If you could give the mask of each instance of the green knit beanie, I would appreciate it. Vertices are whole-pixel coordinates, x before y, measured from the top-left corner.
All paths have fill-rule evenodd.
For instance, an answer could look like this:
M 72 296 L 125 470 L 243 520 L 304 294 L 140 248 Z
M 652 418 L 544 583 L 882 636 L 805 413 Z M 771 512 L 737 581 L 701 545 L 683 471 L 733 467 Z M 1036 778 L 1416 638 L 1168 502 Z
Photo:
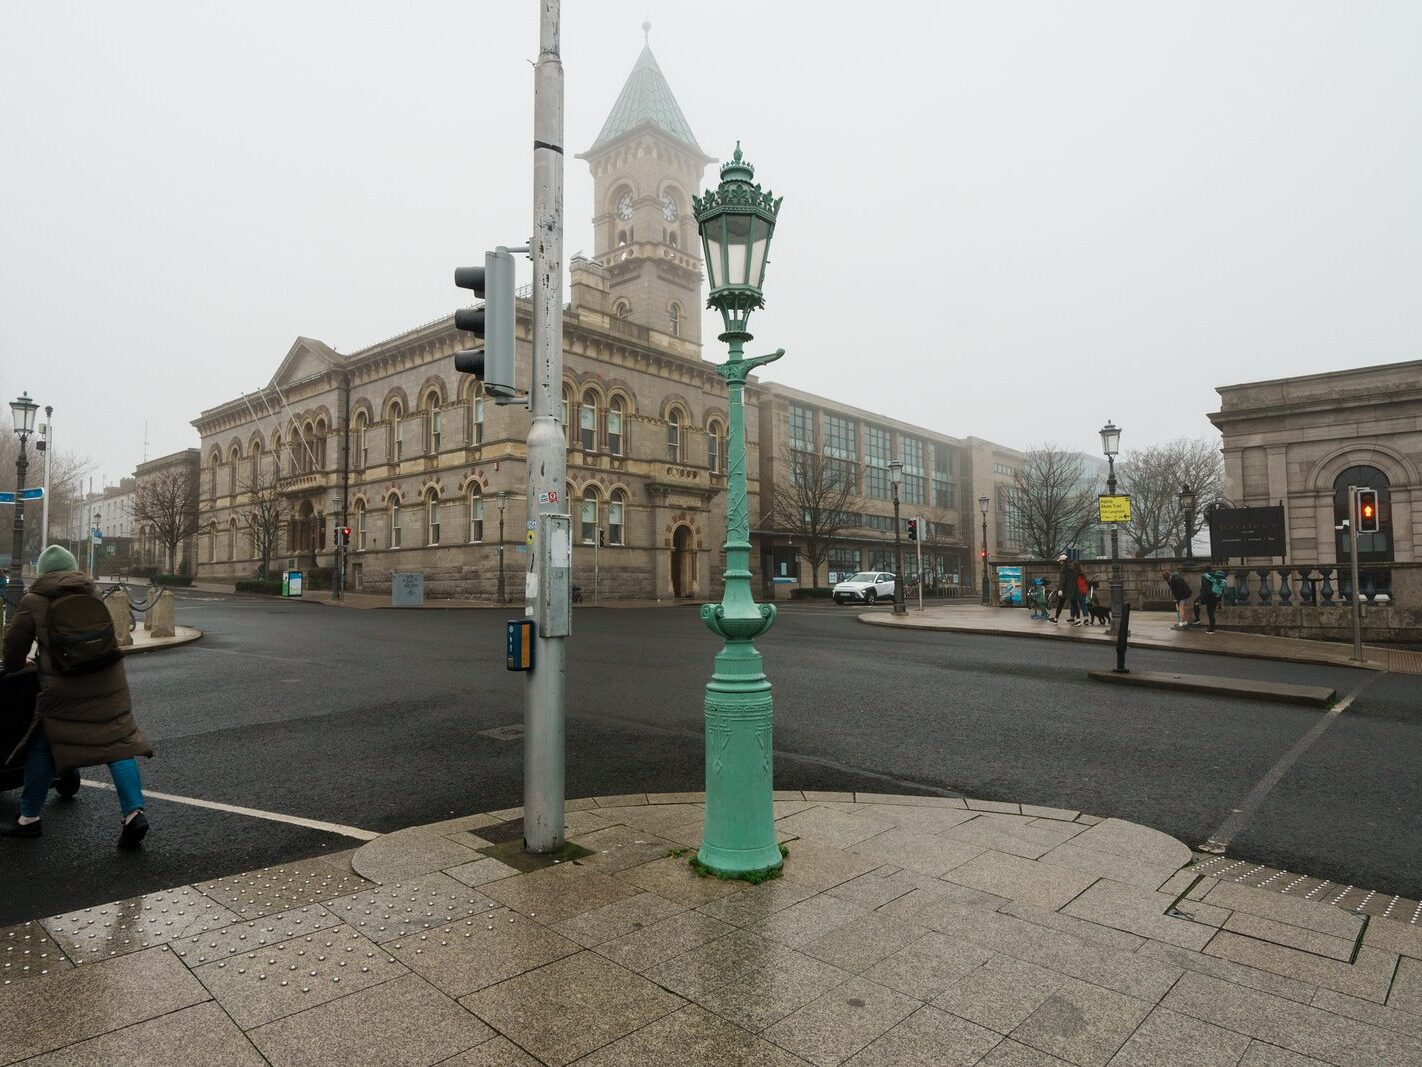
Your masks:
M 60 545 L 51 545 L 44 549 L 39 557 L 37 567 L 37 574 L 43 575 L 59 571 L 74 571 L 79 569 L 74 555 Z

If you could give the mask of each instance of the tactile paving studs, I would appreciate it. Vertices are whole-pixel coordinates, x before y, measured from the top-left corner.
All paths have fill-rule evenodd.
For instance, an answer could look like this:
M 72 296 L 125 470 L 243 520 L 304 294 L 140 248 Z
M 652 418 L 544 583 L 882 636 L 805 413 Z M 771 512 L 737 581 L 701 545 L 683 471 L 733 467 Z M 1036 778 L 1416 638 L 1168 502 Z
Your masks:
M 367 937 L 379 943 L 440 927 L 455 920 L 469 916 L 492 904 L 488 898 L 441 874 L 434 874 L 405 883 L 381 886 L 363 893 L 328 901 L 323 905 Z
M 229 908 L 241 918 L 249 919 L 321 902 L 371 888 L 374 884 L 354 874 L 341 871 L 317 858 L 274 866 L 226 878 L 200 883 L 195 888 Z
M 0 985 L 9 985 L 19 978 L 40 976 L 71 968 L 72 964 L 60 947 L 36 920 L 0 930 Z
M 168 943 L 232 924 L 238 919 L 230 910 L 191 887 L 179 888 L 88 908 L 42 920 L 44 927 L 76 963 L 82 964 Z
M 387 954 L 376 952 L 372 943 L 347 925 L 339 925 L 264 947 L 249 962 L 247 953 L 242 953 L 235 959 L 202 965 L 194 972 L 233 1019 L 245 1029 L 278 1019 L 312 1006 L 404 974 L 407 969 Z M 304 952 L 300 969 L 289 963 L 283 968 L 286 958 L 298 959 L 298 952 Z M 357 959 L 363 964 L 358 968 L 347 965 Z
M 297 909 L 227 926 L 174 942 L 171 947 L 188 966 L 194 968 L 238 954 L 275 947 L 279 951 L 285 951 L 285 941 L 337 925 L 340 921 L 320 905 L 308 905 Z

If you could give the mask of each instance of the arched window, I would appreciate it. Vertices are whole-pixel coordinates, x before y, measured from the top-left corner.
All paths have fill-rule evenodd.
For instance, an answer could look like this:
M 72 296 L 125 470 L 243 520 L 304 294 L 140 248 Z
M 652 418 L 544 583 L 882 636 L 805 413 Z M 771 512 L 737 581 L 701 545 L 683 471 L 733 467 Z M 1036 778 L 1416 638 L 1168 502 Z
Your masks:
M 1394 557 L 1390 496 L 1390 480 L 1382 470 L 1372 466 L 1360 465 L 1343 470 L 1334 481 L 1334 526 L 1339 527 L 1349 518 L 1349 487 L 1371 488 L 1378 492 L 1378 532 L 1374 534 L 1358 534 L 1358 559 L 1360 563 L 1369 564 L 1391 562 Z M 1337 562 L 1345 563 L 1351 558 L 1351 547 L 1349 534 L 1346 526 L 1337 531 Z
M 390 460 L 397 463 L 403 459 L 403 446 L 400 423 L 403 413 L 403 409 L 399 400 L 392 400 L 387 410 L 388 431 L 388 443 L 387 454 Z
M 668 412 L 666 433 L 667 447 L 667 459 L 672 462 L 679 462 L 681 454 L 681 410 L 673 406 Z
M 625 544 L 624 537 L 626 494 L 622 489 L 617 489 L 612 492 L 608 507 L 608 542 L 613 545 L 621 545 Z
M 313 441 L 313 447 L 315 470 L 325 470 L 327 457 L 326 447 L 328 428 L 326 422 L 323 418 L 317 421 L 315 428 L 315 435 Z
M 392 548 L 402 548 L 401 507 L 398 497 L 392 497 L 389 504 L 390 516 L 390 543 Z
M 482 393 L 482 389 L 477 384 L 470 398 L 470 415 L 471 421 L 470 440 L 471 444 L 482 444 L 485 437 L 485 399 Z
M 368 543 L 368 518 L 366 501 L 362 500 L 357 501 L 355 519 L 356 551 L 365 551 Z
M 221 457 L 219 451 L 215 449 L 210 455 L 209 463 L 208 496 L 215 499 L 217 495 L 217 472 Z
M 207 531 L 208 537 L 208 549 L 209 563 L 214 565 L 217 561 L 217 532 L 215 523 L 210 523 Z
M 250 488 L 254 489 L 260 486 L 262 482 L 261 462 L 262 452 L 262 443 L 260 438 L 254 438 L 250 444 L 248 475 L 248 480 Z
M 355 466 L 357 470 L 363 470 L 368 464 L 369 455 L 368 434 L 368 415 L 363 411 L 359 411 L 355 417 L 353 435 L 353 448 L 355 455 Z
M 468 539 L 470 543 L 482 542 L 484 538 L 484 504 L 481 487 L 477 482 L 471 484 L 469 488 L 469 535 Z
M 430 546 L 436 546 L 440 544 L 440 498 L 437 489 L 431 489 L 426 498 L 426 544 Z
M 229 495 L 235 495 L 238 487 L 238 473 L 241 456 L 241 451 L 239 445 L 234 445 L 229 453 L 228 491 Z
M 574 439 L 572 432 L 571 416 L 572 402 L 572 390 L 565 384 L 562 389 L 561 396 L 561 415 L 566 437 L 568 436 L 570 447 Z
M 275 436 L 273 442 L 274 464 L 275 475 L 278 479 L 283 476 L 285 469 L 285 462 L 284 455 L 285 451 L 283 435 L 279 432 Z
M 308 422 L 302 426 L 300 431 L 301 451 L 299 458 L 299 471 L 304 472 L 310 472 L 315 466 L 313 451 L 313 444 L 316 437 L 312 423 Z
M 678 236 L 675 230 L 669 230 L 667 233 L 667 243 L 673 248 L 678 247 Z
M 583 492 L 581 510 L 581 539 L 584 544 L 595 544 L 597 539 L 599 500 L 598 490 L 593 486 L 587 486 Z
M 632 308 L 630 302 L 624 299 L 616 302 L 614 306 L 614 314 L 617 319 L 628 319 L 631 315 Z
M 425 451 L 429 454 L 436 454 L 440 451 L 442 432 L 442 417 L 440 409 L 440 394 L 435 390 L 430 390 L 424 397 L 423 406 L 426 416 L 424 425 Z
M 614 455 L 621 455 L 623 451 L 623 432 L 624 402 L 622 396 L 614 394 L 609 401 L 606 423 L 607 450 Z
M 708 424 L 707 432 L 708 466 L 712 472 L 724 472 L 726 459 L 724 430 L 719 420 L 713 419 Z
M 681 316 L 682 314 L 680 306 L 676 303 L 671 303 L 668 309 L 668 332 L 673 336 L 680 336 Z
M 579 444 L 583 451 L 588 452 L 597 451 L 598 397 L 594 390 L 588 388 L 583 394 L 579 412 Z
M 227 537 L 226 556 L 229 561 L 236 560 L 237 534 L 237 521 L 234 517 L 229 523 L 227 533 Z

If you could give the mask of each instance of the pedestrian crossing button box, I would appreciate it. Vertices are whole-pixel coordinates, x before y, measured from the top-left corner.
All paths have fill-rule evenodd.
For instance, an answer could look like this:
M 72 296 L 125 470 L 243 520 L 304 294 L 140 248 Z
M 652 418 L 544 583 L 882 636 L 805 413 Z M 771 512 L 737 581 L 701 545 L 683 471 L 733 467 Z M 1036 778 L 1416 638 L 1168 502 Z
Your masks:
M 534 642 L 535 622 L 531 619 L 516 619 L 507 621 L 506 644 L 506 669 L 510 671 L 527 671 L 532 669 L 534 664 Z

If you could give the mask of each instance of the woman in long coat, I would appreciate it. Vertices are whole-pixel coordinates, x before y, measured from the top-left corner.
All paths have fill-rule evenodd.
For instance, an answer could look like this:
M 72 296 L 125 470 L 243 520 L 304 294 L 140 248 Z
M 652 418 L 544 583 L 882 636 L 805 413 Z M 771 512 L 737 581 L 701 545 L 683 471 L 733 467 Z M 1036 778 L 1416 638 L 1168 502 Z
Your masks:
M 47 646 L 49 613 L 56 598 L 66 594 L 98 595 L 92 579 L 79 572 L 73 555 L 58 545 L 46 548 L 38 560 L 38 578 L 26 591 L 4 634 L 3 661 L 7 673 L 23 669 L 36 640 L 40 686 L 33 719 L 24 738 L 12 752 L 0 753 L 4 766 L 24 759 L 24 783 L 18 821 L 0 828 L 0 837 L 38 838 L 42 831 L 40 818 L 54 774 L 76 768 L 107 764 L 124 814 L 119 847 L 135 847 L 148 831 L 136 756 L 154 754 L 132 716 L 131 700 L 122 660 L 87 674 L 62 675 L 57 672 Z

